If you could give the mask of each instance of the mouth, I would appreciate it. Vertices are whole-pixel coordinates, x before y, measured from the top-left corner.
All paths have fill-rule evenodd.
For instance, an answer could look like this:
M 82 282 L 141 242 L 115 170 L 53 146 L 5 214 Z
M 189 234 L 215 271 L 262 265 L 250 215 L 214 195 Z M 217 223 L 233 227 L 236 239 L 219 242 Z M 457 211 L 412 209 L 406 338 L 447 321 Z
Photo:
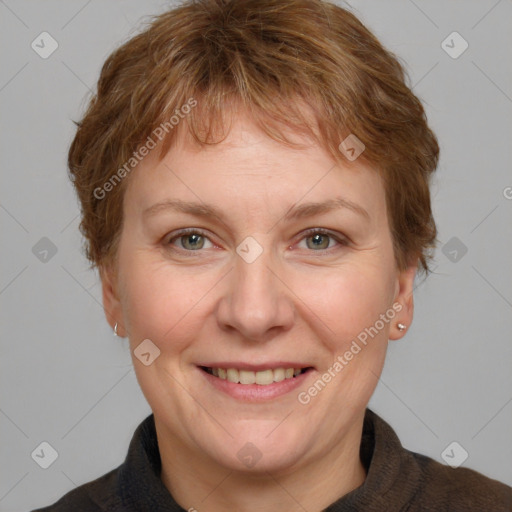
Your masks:
M 216 378 L 233 384 L 267 386 L 274 384 L 299 378 L 300 376 L 313 370 L 313 367 L 285 367 L 269 368 L 257 371 L 247 370 L 247 369 L 198 366 L 202 371 Z

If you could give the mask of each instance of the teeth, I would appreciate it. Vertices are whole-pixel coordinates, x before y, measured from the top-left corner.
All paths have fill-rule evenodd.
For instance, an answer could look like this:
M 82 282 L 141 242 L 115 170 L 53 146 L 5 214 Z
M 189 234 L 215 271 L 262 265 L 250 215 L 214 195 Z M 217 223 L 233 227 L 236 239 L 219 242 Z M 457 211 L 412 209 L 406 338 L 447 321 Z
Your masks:
M 251 371 L 240 370 L 239 373 L 239 382 L 242 384 L 254 384 L 256 381 L 256 373 Z
M 236 369 L 234 369 L 230 368 L 232 369 L 227 369 L 227 379 L 229 382 L 238 383 L 239 381 L 239 371 Z
M 300 368 L 278 368 L 273 370 L 271 369 L 255 372 L 246 370 L 240 370 L 232 368 L 227 369 L 219 368 L 212 368 L 211 373 L 215 376 L 233 383 L 239 383 L 245 385 L 253 384 L 266 385 L 292 378 L 301 374 L 303 370 Z
M 274 375 L 274 381 L 276 382 L 280 382 L 284 380 L 285 378 L 285 370 L 282 368 L 278 368 L 273 371 Z
M 254 373 L 255 377 L 255 382 L 258 384 L 262 385 L 266 385 L 270 384 L 274 382 L 274 374 L 273 370 L 269 369 L 268 370 L 262 371 L 261 371 Z

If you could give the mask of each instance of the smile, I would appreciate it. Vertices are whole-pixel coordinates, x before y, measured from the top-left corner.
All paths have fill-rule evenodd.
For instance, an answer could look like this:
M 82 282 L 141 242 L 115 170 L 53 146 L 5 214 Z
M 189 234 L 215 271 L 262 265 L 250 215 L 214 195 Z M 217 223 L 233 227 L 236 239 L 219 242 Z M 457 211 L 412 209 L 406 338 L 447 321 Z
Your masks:
M 212 388 L 239 401 L 246 402 L 264 402 L 275 399 L 281 396 L 289 395 L 294 396 L 293 392 L 305 385 L 305 381 L 316 370 L 310 366 L 301 367 L 296 364 L 282 364 L 258 366 L 232 363 L 228 364 L 197 365 L 198 369 Z
M 310 368 L 282 368 L 268 369 L 260 371 L 254 371 L 231 368 L 219 368 L 201 367 L 202 370 L 218 378 L 232 383 L 246 385 L 256 384 L 264 386 L 281 382 L 287 379 L 292 379 L 306 372 Z

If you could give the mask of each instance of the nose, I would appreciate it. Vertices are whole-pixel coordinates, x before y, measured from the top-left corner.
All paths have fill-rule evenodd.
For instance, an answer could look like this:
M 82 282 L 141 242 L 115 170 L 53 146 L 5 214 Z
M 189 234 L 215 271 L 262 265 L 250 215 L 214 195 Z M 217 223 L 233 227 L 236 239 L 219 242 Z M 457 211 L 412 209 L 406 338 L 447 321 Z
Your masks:
M 254 341 L 266 341 L 280 333 L 288 330 L 293 326 L 295 312 L 292 295 L 283 278 L 279 275 L 278 270 L 264 251 L 254 262 L 248 263 L 240 257 L 236 256 L 233 270 L 228 274 L 229 278 L 228 286 L 218 306 L 217 317 L 221 329 L 229 331 L 237 330 L 243 338 Z

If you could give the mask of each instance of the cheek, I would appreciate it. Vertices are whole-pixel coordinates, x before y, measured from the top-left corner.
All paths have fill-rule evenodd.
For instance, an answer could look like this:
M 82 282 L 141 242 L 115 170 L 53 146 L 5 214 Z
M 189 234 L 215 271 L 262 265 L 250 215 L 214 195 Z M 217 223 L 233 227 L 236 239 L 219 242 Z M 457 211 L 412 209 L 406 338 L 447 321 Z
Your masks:
M 338 340 L 348 340 L 356 336 L 366 327 L 373 325 L 381 313 L 383 313 L 390 307 L 391 283 L 386 277 L 382 270 L 372 269 L 368 266 L 364 269 L 355 269 L 341 268 L 329 271 L 329 275 L 322 276 L 309 274 L 302 282 L 301 291 L 298 295 L 303 298 L 304 302 L 328 328 L 334 343 Z
M 149 338 L 162 348 L 168 340 L 172 340 L 172 351 L 179 351 L 185 343 L 182 339 L 199 328 L 198 317 L 204 314 L 204 307 L 207 301 L 203 300 L 206 292 L 214 286 L 218 278 L 210 272 L 192 274 L 167 263 L 148 258 L 126 260 L 125 273 L 124 301 L 123 306 L 129 331 L 134 344 L 139 340 Z
M 337 374 L 331 389 L 335 402 L 343 395 L 343 406 L 357 410 L 370 399 L 376 385 L 384 363 L 387 347 L 389 324 L 379 318 L 390 309 L 390 282 L 383 273 L 347 272 L 330 281 L 325 287 L 318 305 L 319 315 L 330 328 L 328 337 L 323 340 L 330 355 L 326 365 L 331 366 L 341 355 L 344 368 Z

